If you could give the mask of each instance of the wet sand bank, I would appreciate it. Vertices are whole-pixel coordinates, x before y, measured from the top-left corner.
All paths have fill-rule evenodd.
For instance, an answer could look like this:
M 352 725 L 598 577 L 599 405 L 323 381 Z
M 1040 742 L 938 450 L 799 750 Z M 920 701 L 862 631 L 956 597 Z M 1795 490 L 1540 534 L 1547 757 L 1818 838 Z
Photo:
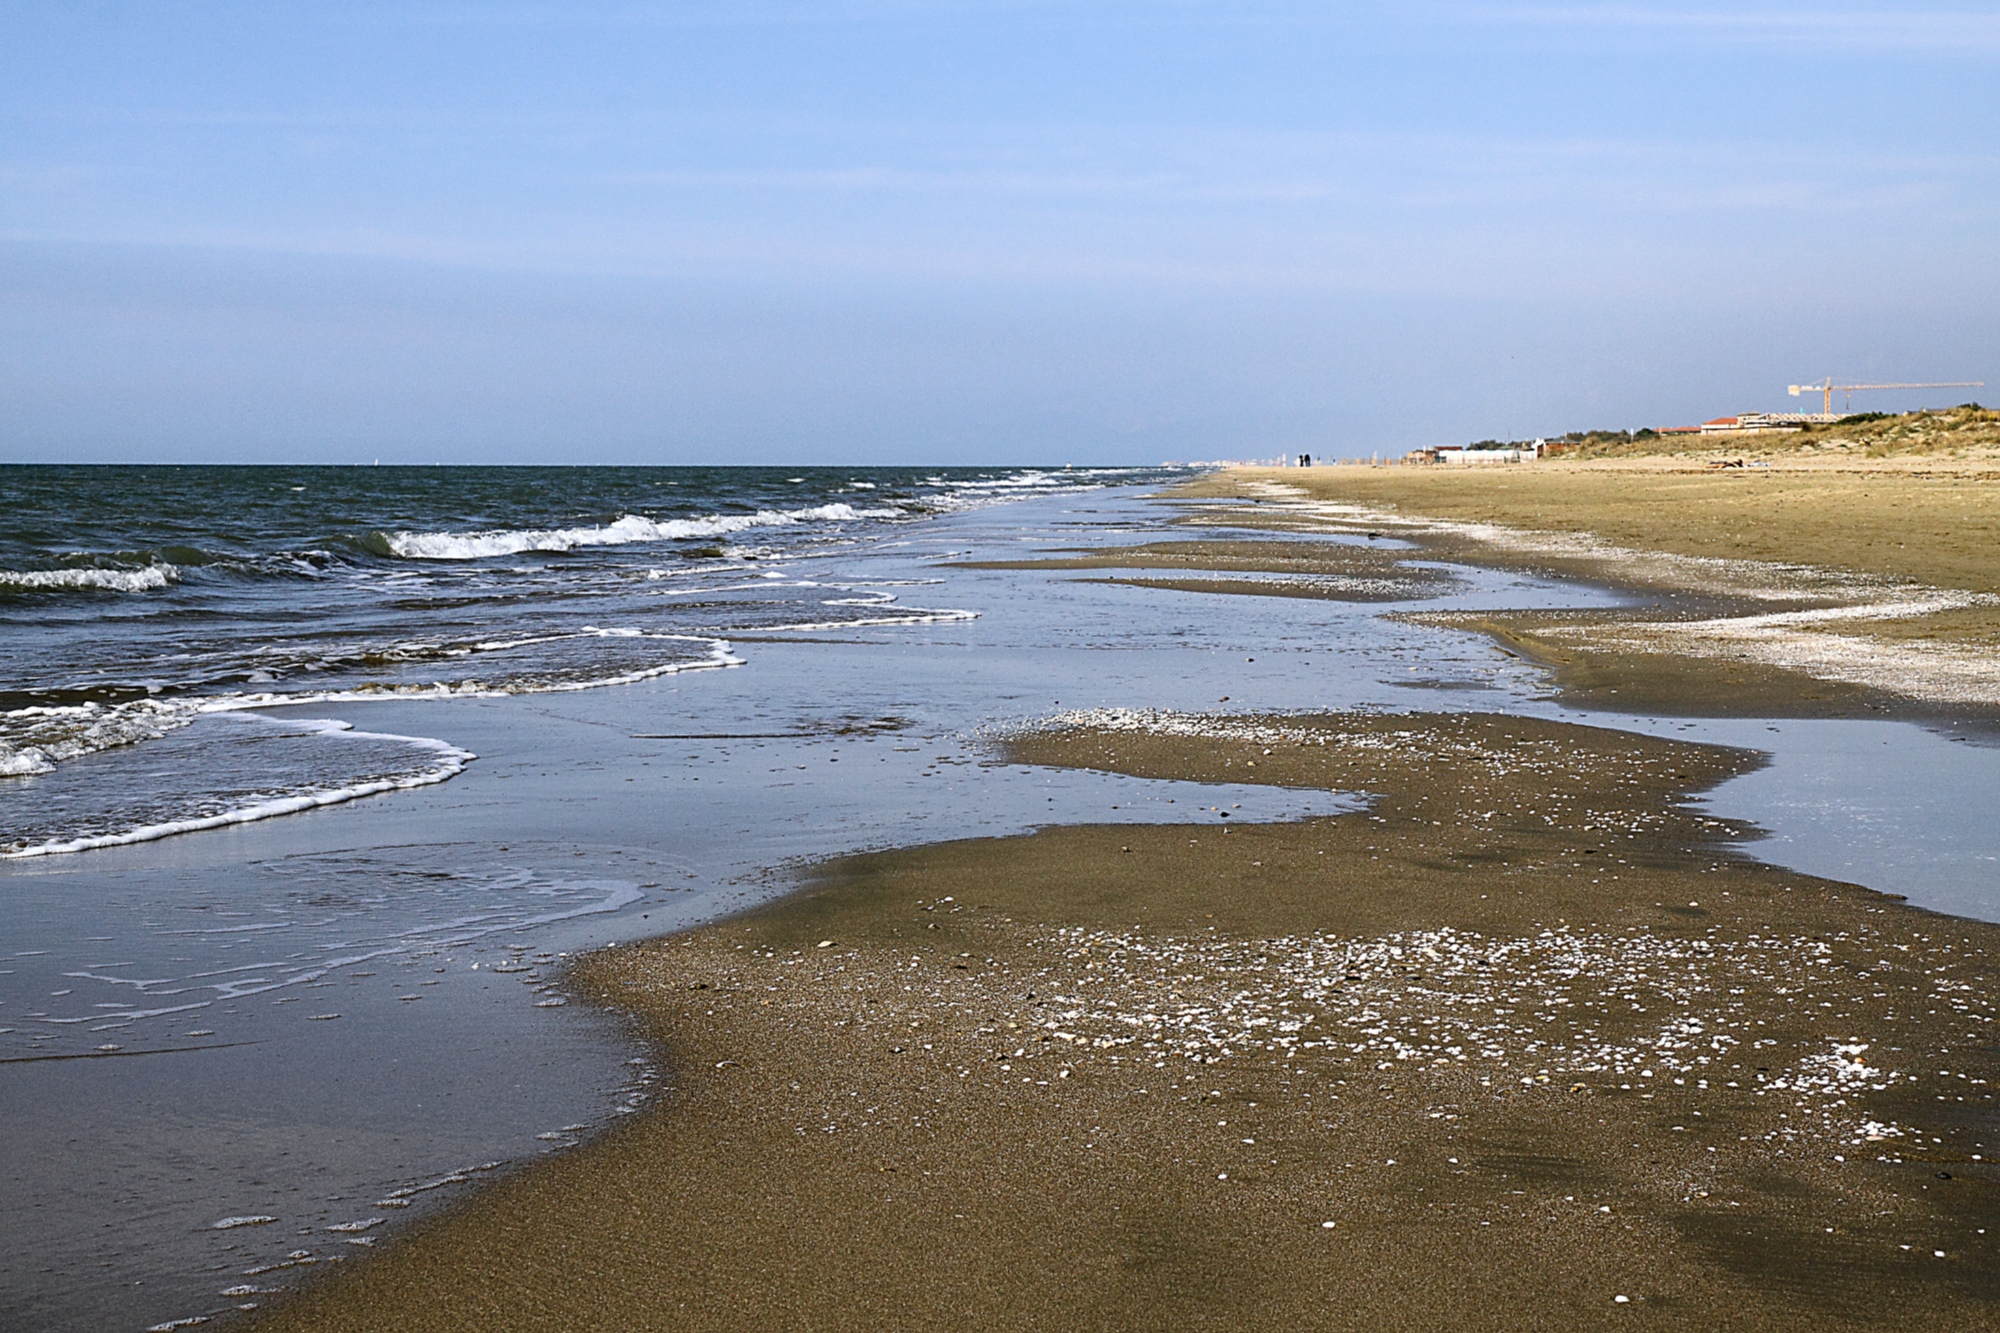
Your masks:
M 1157 542 L 1054 554 L 1031 559 L 958 563 L 959 568 L 1098 572 L 1098 577 L 1082 580 L 1181 591 L 1317 598 L 1353 602 L 1390 602 L 1435 596 L 1454 590 L 1459 583 L 1447 570 L 1409 562 L 1409 552 L 1380 546 L 1264 539 Z
M 656 1112 L 493 1190 L 271 1314 L 268 1328 L 1438 1327 L 1569 1328 L 1633 1316 L 1684 1327 L 1990 1326 L 2000 1292 L 1991 1155 L 1993 927 L 1922 913 L 1858 888 L 1762 866 L 1734 850 L 1746 835 L 1684 801 L 1758 761 L 1749 753 L 1496 714 L 1259 719 L 1098 713 L 1016 741 L 1016 760 L 1155 776 L 1375 791 L 1371 811 L 1293 825 L 1066 827 L 844 859 L 783 902 L 684 935 L 592 956 L 575 975 L 580 990 L 637 1018 L 665 1050 L 670 1075 Z

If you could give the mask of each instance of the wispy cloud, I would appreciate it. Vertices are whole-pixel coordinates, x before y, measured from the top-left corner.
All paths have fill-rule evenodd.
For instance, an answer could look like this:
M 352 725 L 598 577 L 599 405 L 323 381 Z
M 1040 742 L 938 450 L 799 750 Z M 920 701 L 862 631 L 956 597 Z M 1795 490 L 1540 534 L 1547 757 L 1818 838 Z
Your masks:
M 316 16 L 317 22 L 405 27 L 620 29 L 770 28 L 881 25 L 946 27 L 976 21 L 1014 21 L 1061 28 L 1215 25 L 1247 30 L 1355 27 L 1422 29 L 1469 22 L 1537 30 L 1628 31 L 1701 40 L 1810 48 L 1831 46 L 1989 54 L 2000 50 L 2000 15 L 1976 8 L 1789 6 L 1752 7 L 1658 4 L 1526 4 L 1455 0 L 1329 5 L 1320 0 L 729 0 L 728 4 L 707 0 L 578 0 L 567 5 L 520 0 L 512 3 L 424 3 L 396 6 L 358 6 Z
M 1844 9 L 1827 7 L 1760 8 L 1598 4 L 1467 4 L 1441 6 L 1439 12 L 1486 24 L 1555 31 L 1595 32 L 1620 31 L 1720 43 L 1782 49 L 1834 48 L 1958 53 L 1987 57 L 2000 53 L 2000 12 L 1916 8 Z
M 574 116 L 536 133 L 506 120 L 461 123 L 449 141 L 373 126 L 328 160 L 301 150 L 286 176 L 278 151 L 257 152 L 258 189 L 298 190 L 299 202 L 257 211 L 109 207 L 190 181 L 189 164 L 131 160 L 124 180 L 101 164 L 82 174 L 0 157 L 0 182 L 16 186 L 0 221 L 14 240 L 115 242 L 374 258 L 521 271 L 784 279 L 1230 285 L 1294 289 L 1537 286 L 1734 283 L 1747 271 L 1778 272 L 1844 247 L 1872 247 L 1891 271 L 1958 252 L 1984 271 L 2000 231 L 2000 151 L 1912 153 L 1809 142 L 1708 142 L 1629 136 L 1185 129 L 1167 126 L 820 123 L 814 136 L 764 135 L 706 120 L 699 135 L 663 119 L 634 129 Z M 218 197 L 245 187 L 234 174 L 212 178 Z M 579 136 L 596 146 L 583 158 L 568 149 Z

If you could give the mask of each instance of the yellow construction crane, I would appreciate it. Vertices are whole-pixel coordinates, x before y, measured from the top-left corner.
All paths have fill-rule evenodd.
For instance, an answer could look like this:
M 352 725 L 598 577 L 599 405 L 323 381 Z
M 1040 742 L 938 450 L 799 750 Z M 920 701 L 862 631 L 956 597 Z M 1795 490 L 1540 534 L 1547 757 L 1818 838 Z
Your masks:
M 1984 382 L 1890 383 L 1836 384 L 1829 376 L 1822 384 L 1788 385 L 1788 392 L 1793 398 L 1812 392 L 1821 392 L 1823 396 L 1822 416 L 1832 417 L 1831 400 L 1833 392 L 1838 391 L 1848 394 L 1857 391 L 1929 389 L 1933 388 L 1984 387 Z

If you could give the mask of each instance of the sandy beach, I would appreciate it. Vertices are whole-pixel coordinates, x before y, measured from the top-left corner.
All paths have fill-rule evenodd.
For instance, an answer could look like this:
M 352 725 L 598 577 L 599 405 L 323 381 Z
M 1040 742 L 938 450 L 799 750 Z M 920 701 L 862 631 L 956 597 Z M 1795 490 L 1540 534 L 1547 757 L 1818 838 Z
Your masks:
M 1989 989 L 2000 927 L 1918 911 L 1887 895 L 1758 863 L 1748 830 L 1709 815 L 1689 799 L 1762 762 L 1754 753 L 1518 715 L 1407 712 L 1268 717 L 1100 709 L 1055 717 L 1005 743 L 1005 759 L 1062 769 L 1373 793 L 1368 810 L 1293 824 L 1086 825 L 845 858 L 815 867 L 794 896 L 698 930 L 589 956 L 570 974 L 576 991 L 635 1020 L 658 1045 L 666 1078 L 656 1106 L 606 1136 L 505 1181 L 260 1318 L 260 1329 L 721 1328 L 1591 1327 L 1636 1317 L 1673 1328 L 1990 1327 L 2000 1296 Z M 1499 560 L 1509 538 L 1442 536 L 1436 522 L 1495 524 L 1509 493 L 1482 476 L 1461 489 L 1360 468 L 1219 477 L 1202 485 L 1258 504 L 1193 507 L 1193 521 L 1302 529 L 1353 520 L 1362 541 L 1315 562 L 1307 551 L 1192 542 L 1047 561 L 1085 576 L 1213 582 L 1322 579 L 1317 595 L 1364 598 L 1408 557 Z M 1837 515 L 1797 544 L 1816 588 L 1930 578 L 1955 589 L 1946 563 L 1841 565 Z M 1710 558 L 1633 520 L 1599 529 L 1576 571 L 1638 587 L 1606 545 L 1664 562 Z M 1653 696 L 1698 712 L 1715 701 L 1686 664 L 1652 668 Z M 1770 666 L 1760 706 L 1817 707 L 1810 673 Z M 1949 710 L 1952 701 L 1867 684 L 1835 703 Z M 1696 477 L 1685 510 L 1712 509 L 1757 479 Z M 1752 592 L 1655 585 L 1739 612 Z M 1387 515 L 1413 545 L 1392 556 L 1365 543 Z M 1713 583 L 1763 575 L 1730 555 Z
M 1672 456 L 1476 467 L 1427 466 L 1232 469 L 1178 489 L 1197 505 L 1189 522 L 1400 539 L 1430 557 L 1586 579 L 1627 591 L 1633 606 L 1612 612 L 1435 616 L 1426 622 L 1477 630 L 1549 669 L 1570 702 L 1632 710 L 1744 716 L 1992 716 L 2000 702 L 2000 569 L 1990 556 L 2000 541 L 2000 471 L 1991 459 L 1825 457 L 1773 454 L 1758 468 L 1713 468 L 1706 460 Z
M 1999 4 L 573 3 L 110 5 L 21 0 L 0 9 L 0 214 L 0 1333 L 1422 1333 L 2000 1331 L 2000 406 Z
M 1987 1132 L 1995 1073 L 1979 979 L 1991 973 L 1995 928 L 1920 914 L 1858 888 L 1770 870 L 1731 851 L 1732 833 L 1679 801 L 1753 759 L 1743 754 L 1515 718 L 1414 716 L 1213 722 L 1175 716 L 1081 720 L 1019 744 L 1034 762 L 1355 787 L 1386 793 L 1371 813 L 1298 825 L 1065 829 L 846 860 L 776 907 L 667 941 L 596 955 L 577 977 L 593 998 L 636 1014 L 671 1054 L 672 1090 L 645 1121 L 505 1185 L 268 1321 L 273 1328 L 1230 1327 L 1572 1327 L 1610 1320 L 1628 1303 L 1675 1327 L 1988 1326 L 1998 1296 Z

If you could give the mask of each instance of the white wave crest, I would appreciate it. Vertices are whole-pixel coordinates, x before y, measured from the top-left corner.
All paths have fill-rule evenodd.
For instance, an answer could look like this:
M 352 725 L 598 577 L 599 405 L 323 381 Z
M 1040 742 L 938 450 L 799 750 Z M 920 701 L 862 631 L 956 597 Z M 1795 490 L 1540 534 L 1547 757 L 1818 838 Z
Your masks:
M 0 592 L 86 590 L 141 592 L 162 588 L 178 581 L 180 571 L 175 565 L 154 564 L 135 569 L 78 568 L 35 571 L 0 570 Z
M 705 516 L 691 519 L 653 520 L 631 514 L 599 527 L 538 530 L 506 530 L 470 533 L 432 533 L 402 532 L 384 535 L 388 546 L 396 555 L 411 559 L 470 560 L 530 552 L 561 552 L 586 547 L 620 545 L 719 536 L 750 529 L 797 525 L 810 522 L 843 522 L 902 516 L 903 511 L 892 508 L 856 508 L 842 502 L 795 510 L 761 510 L 751 514 Z

